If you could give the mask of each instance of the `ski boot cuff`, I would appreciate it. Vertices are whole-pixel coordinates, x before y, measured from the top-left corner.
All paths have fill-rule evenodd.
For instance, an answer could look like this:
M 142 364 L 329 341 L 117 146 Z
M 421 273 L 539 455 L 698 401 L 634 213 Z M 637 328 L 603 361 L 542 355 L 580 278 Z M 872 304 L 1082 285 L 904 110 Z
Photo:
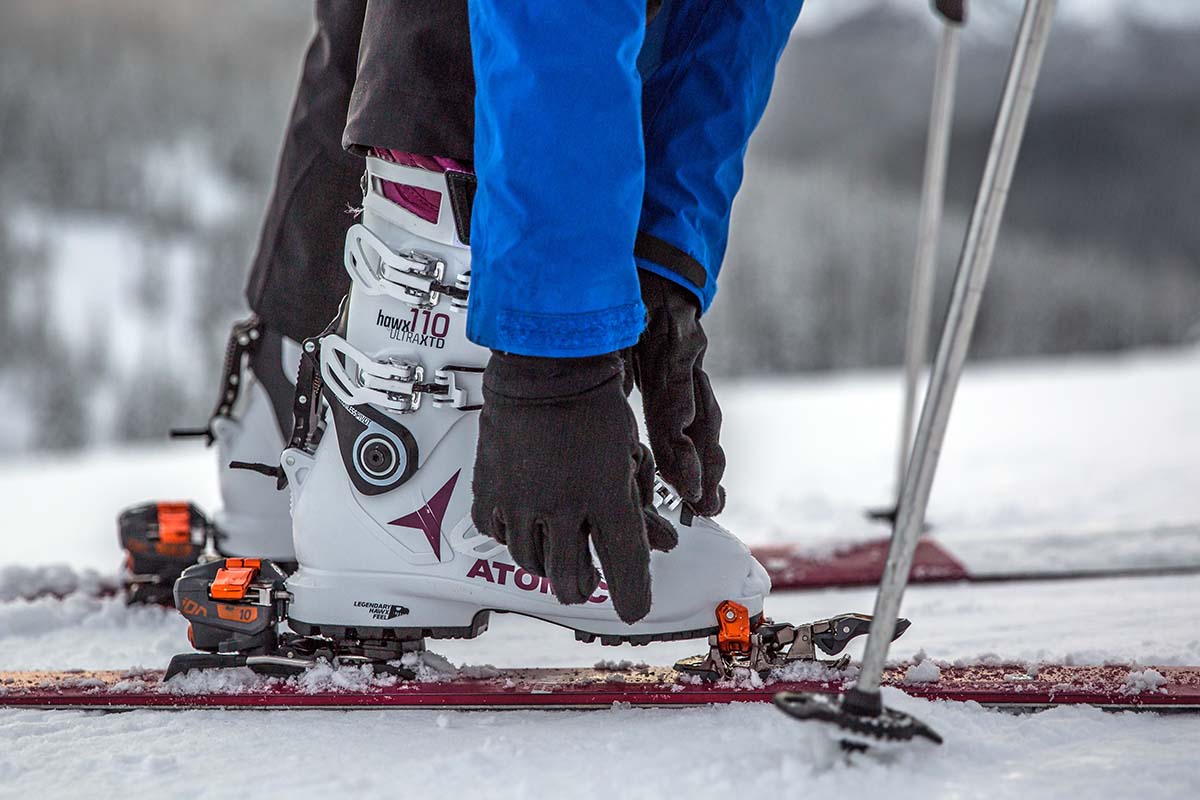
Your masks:
M 433 224 L 438 222 L 441 195 L 437 191 L 389 181 L 382 181 L 381 189 L 385 197 L 424 220 Z M 422 155 L 381 148 L 371 148 L 371 155 L 387 162 L 442 173 L 449 171 L 471 173 L 471 168 L 458 160 L 446 157 Z

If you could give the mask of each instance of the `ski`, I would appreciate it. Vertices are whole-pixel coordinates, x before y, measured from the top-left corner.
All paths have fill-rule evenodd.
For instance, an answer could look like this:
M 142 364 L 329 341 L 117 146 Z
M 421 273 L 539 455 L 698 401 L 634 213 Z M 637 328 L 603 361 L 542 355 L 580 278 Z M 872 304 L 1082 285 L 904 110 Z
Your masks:
M 142 709 L 177 710 L 204 708 L 245 710 L 258 709 L 450 709 L 603 709 L 619 703 L 639 707 L 682 707 L 743 702 L 771 703 L 780 693 L 801 692 L 838 693 L 852 686 L 858 671 L 808 663 L 787 668 L 765 680 L 746 674 L 729 681 L 705 681 L 671 668 L 623 664 L 590 668 L 532 669 L 450 668 L 441 673 L 420 669 L 417 679 L 375 674 L 367 667 L 317 667 L 308 674 L 286 678 L 259 676 L 246 669 L 217 673 L 196 671 L 164 681 L 163 671 L 0 672 L 0 708 L 80 709 L 112 712 Z M 886 672 L 883 683 L 923 699 L 978 703 L 984 707 L 1025 712 L 1066 705 L 1088 705 L 1110 710 L 1200 713 L 1200 667 L 1158 667 L 1047 665 L 1012 665 L 936 666 L 927 661 L 920 664 L 894 666 Z
M 1200 573 L 1200 525 L 1177 525 L 1137 531 L 1104 531 L 1086 534 L 1042 531 L 1002 536 L 941 538 L 926 534 L 918 543 L 908 583 L 981 582 L 1087 579 Z M 762 563 L 771 578 L 773 591 L 815 589 L 877 585 L 882 575 L 890 540 L 886 537 L 821 548 L 797 544 L 764 545 L 752 548 L 753 555 Z

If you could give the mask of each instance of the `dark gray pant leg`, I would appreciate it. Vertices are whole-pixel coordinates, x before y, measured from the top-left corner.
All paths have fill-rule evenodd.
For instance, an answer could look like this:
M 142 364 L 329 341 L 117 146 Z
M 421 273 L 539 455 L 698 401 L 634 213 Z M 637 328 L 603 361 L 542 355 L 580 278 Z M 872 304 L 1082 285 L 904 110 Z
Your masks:
M 367 0 L 357 74 L 343 138 L 344 147 L 359 152 L 368 147 L 378 147 L 430 156 L 444 156 L 470 163 L 473 159 L 474 127 L 474 83 L 466 0 Z
M 362 158 L 345 152 L 340 144 L 354 82 L 366 0 L 317 0 L 315 7 L 317 29 L 306 56 L 294 106 L 288 124 L 274 186 L 246 290 L 247 302 L 268 327 L 299 341 L 320 332 L 336 314 L 338 302 L 348 289 L 348 278 L 341 263 L 345 232 L 354 221 L 347 208 L 361 204 Z
M 267 326 L 297 340 L 319 333 L 336 314 L 338 303 L 349 287 L 341 258 L 345 232 L 355 219 L 346 210 L 361 203 L 362 150 L 370 146 L 471 161 L 473 152 L 474 90 L 466 0 L 316 0 L 317 31 L 307 53 L 293 111 L 289 121 L 274 187 L 246 291 L 247 301 Z

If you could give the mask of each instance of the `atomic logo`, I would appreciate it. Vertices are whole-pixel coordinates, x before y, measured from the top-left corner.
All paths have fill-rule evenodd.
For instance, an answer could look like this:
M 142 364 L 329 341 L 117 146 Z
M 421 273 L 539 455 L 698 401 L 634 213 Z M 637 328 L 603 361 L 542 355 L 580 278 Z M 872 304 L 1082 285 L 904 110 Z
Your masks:
M 413 512 L 390 522 L 389 524 L 419 530 L 425 535 L 436 557 L 441 561 L 441 534 L 442 522 L 461 470 L 459 470 L 420 508 Z

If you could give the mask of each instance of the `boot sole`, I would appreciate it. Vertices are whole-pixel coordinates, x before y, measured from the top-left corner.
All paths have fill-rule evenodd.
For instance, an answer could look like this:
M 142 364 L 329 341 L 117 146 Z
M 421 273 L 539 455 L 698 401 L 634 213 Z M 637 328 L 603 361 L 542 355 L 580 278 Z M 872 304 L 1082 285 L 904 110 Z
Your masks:
M 475 613 L 469 626 L 402 627 L 346 626 L 313 624 L 294 619 L 287 620 L 292 630 L 303 636 L 321 636 L 337 641 L 370 640 L 384 642 L 401 642 L 425 639 L 472 639 L 487 631 L 492 609 L 484 609 Z M 495 611 L 495 613 L 512 613 L 572 631 L 577 641 L 590 644 L 597 641 L 604 646 L 632 645 L 639 646 L 654 643 L 706 638 L 719 632 L 717 626 L 681 631 L 671 631 L 653 634 L 618 635 L 589 632 L 531 615 L 508 611 Z M 757 626 L 763 617 L 761 613 L 751 617 L 751 626 Z

